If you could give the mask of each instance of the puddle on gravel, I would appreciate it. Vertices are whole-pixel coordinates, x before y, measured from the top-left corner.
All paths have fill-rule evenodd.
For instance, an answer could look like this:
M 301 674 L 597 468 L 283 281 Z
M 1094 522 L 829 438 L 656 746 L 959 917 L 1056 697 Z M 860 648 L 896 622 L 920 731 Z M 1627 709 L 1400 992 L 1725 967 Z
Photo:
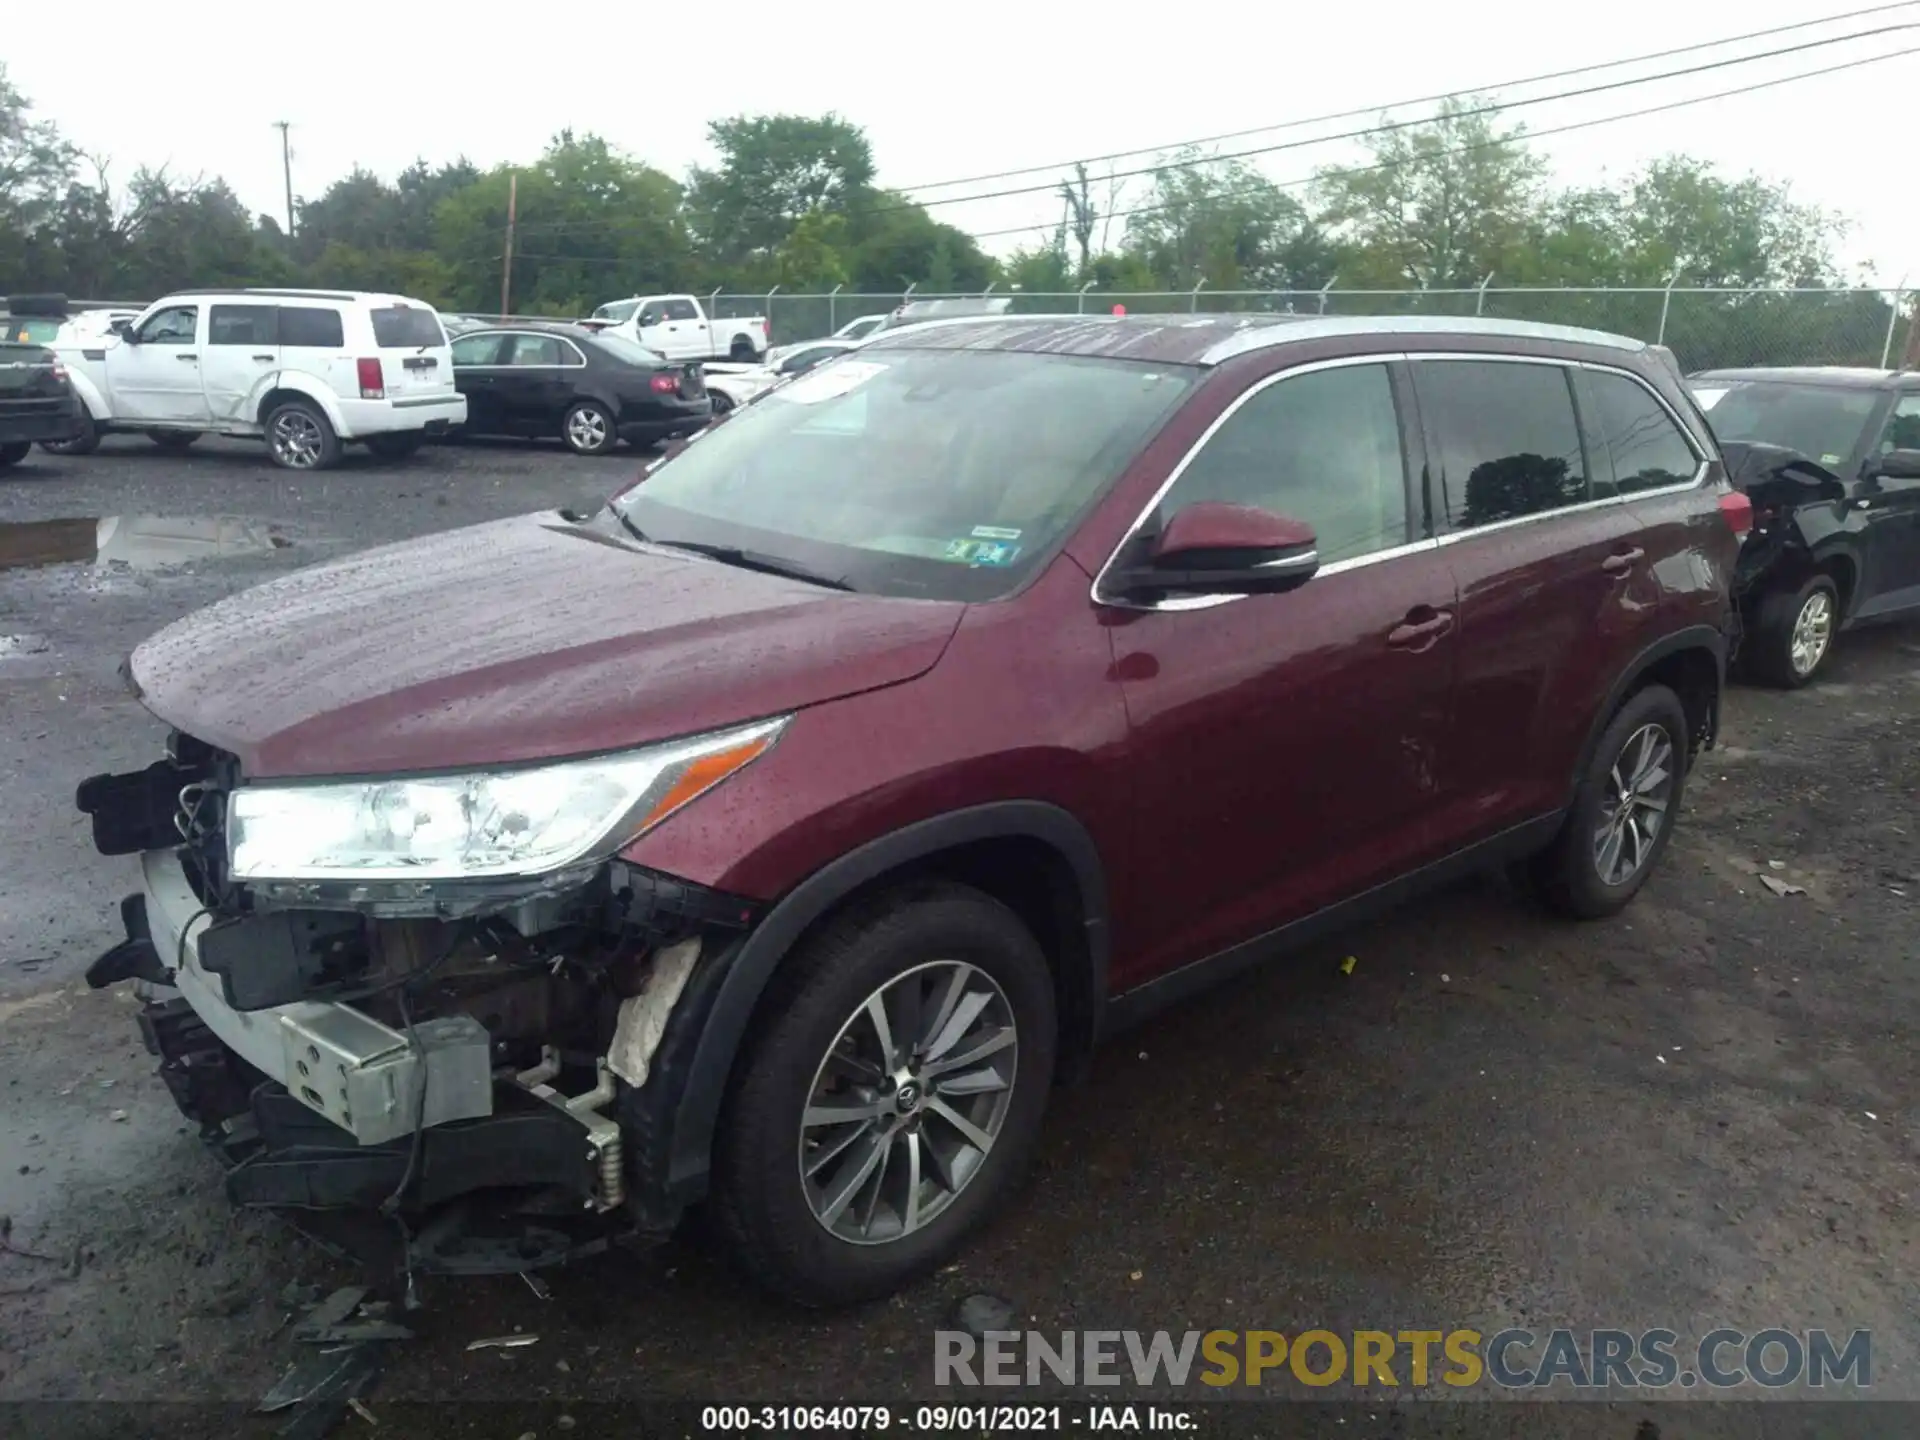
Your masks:
M 157 569 L 187 564 L 200 560 L 264 553 L 293 543 L 274 526 L 234 517 L 109 516 L 0 524 L 0 569 L 36 567 L 63 563 L 92 562 L 102 565 L 123 564 L 136 569 Z

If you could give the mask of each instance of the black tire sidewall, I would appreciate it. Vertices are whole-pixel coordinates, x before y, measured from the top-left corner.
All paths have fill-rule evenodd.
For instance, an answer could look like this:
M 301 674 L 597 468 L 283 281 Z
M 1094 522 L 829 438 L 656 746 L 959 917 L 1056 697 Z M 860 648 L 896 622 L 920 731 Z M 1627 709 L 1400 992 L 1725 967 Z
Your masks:
M 614 417 L 606 406 L 596 401 L 580 401 L 569 407 L 562 423 L 562 440 L 574 454 L 593 456 L 605 454 L 614 449 L 619 441 Z M 602 416 L 606 423 L 606 440 L 598 447 L 584 448 L 574 443 L 571 434 L 571 422 L 574 415 L 583 411 L 593 411 Z
M 307 473 L 328 469 L 340 459 L 341 445 L 337 434 L 327 417 L 317 404 L 307 401 L 289 401 L 275 406 L 266 417 L 265 428 L 270 463 L 293 473 Z M 281 414 L 290 410 L 300 410 L 317 424 L 321 437 L 320 455 L 315 464 L 304 468 L 283 464 L 273 446 L 271 436 L 273 424 Z
M 729 413 L 736 408 L 734 401 L 723 392 L 709 388 L 709 394 L 712 416 L 717 419 Z
M 92 453 L 98 446 L 101 438 L 99 428 L 88 410 L 83 406 L 80 412 L 81 426 L 80 433 L 68 442 L 42 442 L 42 448 L 48 453 L 67 456 L 80 456 Z
M 752 1036 L 725 1108 L 715 1151 L 719 1220 L 741 1259 L 762 1283 L 804 1306 L 842 1304 L 880 1297 L 935 1266 L 955 1250 L 1012 1191 L 1029 1162 L 1051 1090 L 1057 1032 L 1052 976 L 1040 947 L 1013 913 L 983 893 L 944 884 L 899 897 L 896 907 L 872 909 L 835 926 L 786 963 L 797 966 L 768 996 L 768 1022 Z M 858 1005 L 895 975 L 940 958 L 964 960 L 990 975 L 1006 995 L 1019 1030 L 1014 1093 L 999 1136 L 984 1165 L 942 1214 L 913 1235 L 892 1243 L 862 1247 L 839 1239 L 819 1225 L 806 1202 L 798 1171 L 799 1120 L 819 1065 L 838 1031 Z
M 1561 839 L 1550 854 L 1549 889 L 1557 907 L 1585 918 L 1613 914 L 1629 903 L 1659 866 L 1677 823 L 1688 773 L 1690 753 L 1686 712 L 1677 695 L 1664 685 L 1648 685 L 1627 700 L 1604 729 L 1569 813 Z M 1675 774 L 1665 817 L 1648 860 L 1626 884 L 1614 887 L 1601 880 L 1593 852 L 1593 838 L 1606 797 L 1607 778 L 1628 739 L 1649 721 L 1663 722 L 1673 746 Z
M 31 452 L 33 442 L 16 442 L 0 445 L 0 468 L 10 468 L 25 459 Z
M 1838 587 L 1830 576 L 1823 573 L 1810 576 L 1795 589 L 1779 589 L 1764 596 L 1759 605 L 1751 668 L 1757 679 L 1779 688 L 1796 689 L 1809 684 L 1821 674 L 1830 660 L 1841 617 Z M 1833 622 L 1826 648 L 1812 670 L 1803 675 L 1796 671 L 1791 660 L 1792 633 L 1797 620 L 1810 596 L 1823 590 L 1828 595 L 1833 613 Z

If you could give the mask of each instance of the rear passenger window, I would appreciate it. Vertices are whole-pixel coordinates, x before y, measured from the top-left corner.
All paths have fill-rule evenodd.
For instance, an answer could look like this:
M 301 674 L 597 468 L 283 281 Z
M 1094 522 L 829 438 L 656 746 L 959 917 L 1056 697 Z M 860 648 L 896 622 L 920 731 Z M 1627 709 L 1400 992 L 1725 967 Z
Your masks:
M 511 337 L 504 363 L 511 366 L 531 366 L 550 367 L 562 364 L 561 348 L 558 340 L 551 336 L 519 334 Z
M 279 311 L 280 343 L 286 347 L 342 349 L 345 343 L 341 318 L 338 312 L 330 309 L 282 306 Z
M 1423 408 L 1429 408 L 1441 442 L 1441 506 L 1451 529 L 1464 530 L 1548 512 L 1591 499 L 1587 471 L 1567 371 L 1559 365 L 1516 362 L 1443 360 L 1419 362 L 1419 385 Z
M 1324 369 L 1282 380 L 1257 393 L 1232 414 L 1192 460 L 1162 506 L 1162 521 L 1189 503 L 1215 501 L 1253 505 L 1306 522 L 1314 528 L 1322 564 L 1352 559 L 1407 542 L 1406 477 L 1396 408 L 1386 365 L 1365 364 Z
M 370 309 L 370 315 L 376 345 L 383 349 L 438 347 L 446 343 L 438 320 L 430 311 L 416 307 L 395 305 Z
M 271 347 L 277 345 L 275 307 L 267 306 L 214 304 L 210 311 L 208 343 L 212 345 L 254 345 Z
M 690 301 L 682 299 L 669 299 L 664 304 L 665 319 L 670 322 L 693 321 L 699 319 L 699 313 Z
M 1590 370 L 1585 377 L 1593 404 L 1593 430 L 1601 437 L 1611 457 L 1617 493 L 1625 494 L 1690 482 L 1698 470 L 1699 459 L 1671 417 L 1644 385 L 1622 375 Z

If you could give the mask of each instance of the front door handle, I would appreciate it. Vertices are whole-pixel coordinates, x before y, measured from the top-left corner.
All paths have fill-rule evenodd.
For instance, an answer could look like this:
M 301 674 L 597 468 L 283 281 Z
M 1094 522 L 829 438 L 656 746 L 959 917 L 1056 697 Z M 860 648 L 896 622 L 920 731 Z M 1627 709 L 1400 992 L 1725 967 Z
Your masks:
M 1644 558 L 1644 551 L 1638 547 L 1612 555 L 1602 562 L 1602 569 L 1611 575 L 1622 575 L 1629 571 L 1634 564 Z
M 1389 646 L 1396 648 L 1422 648 L 1450 632 L 1454 624 L 1454 617 L 1449 611 L 1430 612 L 1423 608 L 1410 611 L 1407 619 L 1388 633 L 1386 639 Z M 1425 618 L 1414 619 L 1417 614 Z
M 181 353 L 176 358 L 185 362 L 192 362 L 197 361 L 197 355 L 193 353 Z
M 276 358 L 271 354 L 256 354 L 251 357 L 256 361 L 271 363 Z

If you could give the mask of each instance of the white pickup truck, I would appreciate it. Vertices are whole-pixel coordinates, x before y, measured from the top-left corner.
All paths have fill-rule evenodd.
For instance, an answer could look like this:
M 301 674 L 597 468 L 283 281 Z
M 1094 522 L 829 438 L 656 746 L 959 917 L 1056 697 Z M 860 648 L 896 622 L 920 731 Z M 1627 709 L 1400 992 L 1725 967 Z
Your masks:
M 709 318 L 699 300 L 691 295 L 634 296 L 599 306 L 585 324 L 617 334 L 672 361 L 731 361 L 737 363 L 757 363 L 762 359 L 769 343 L 768 320 L 763 316 L 714 321 Z

